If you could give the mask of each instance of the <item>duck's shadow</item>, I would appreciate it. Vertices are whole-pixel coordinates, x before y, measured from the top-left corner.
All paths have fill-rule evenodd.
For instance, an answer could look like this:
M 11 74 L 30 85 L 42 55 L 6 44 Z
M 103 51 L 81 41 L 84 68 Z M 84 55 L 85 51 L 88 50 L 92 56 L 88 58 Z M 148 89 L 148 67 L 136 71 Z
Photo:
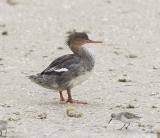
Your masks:
M 69 106 L 82 107 L 89 107 L 87 108 L 93 107 L 91 108 L 98 107 L 103 107 L 104 105 L 99 103 L 91 102 L 93 103 L 83 104 L 78 104 L 72 103 L 74 104 L 70 103 L 61 103 L 58 101 L 55 101 L 51 102 L 40 102 L 36 104 L 40 106 L 56 107 L 65 107 Z

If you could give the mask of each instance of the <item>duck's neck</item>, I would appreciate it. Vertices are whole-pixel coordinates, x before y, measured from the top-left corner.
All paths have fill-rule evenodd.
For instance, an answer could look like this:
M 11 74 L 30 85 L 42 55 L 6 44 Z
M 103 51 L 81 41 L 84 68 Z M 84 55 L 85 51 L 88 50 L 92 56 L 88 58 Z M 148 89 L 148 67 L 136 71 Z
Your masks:
M 92 50 L 82 46 L 79 50 L 78 55 L 79 53 L 79 55 L 83 60 L 85 65 L 86 64 L 87 65 L 89 70 L 91 70 L 94 66 L 95 62 L 95 58 L 93 54 L 93 51 L 90 51 Z
M 78 54 L 79 55 L 83 58 L 89 59 L 90 60 L 94 59 L 93 51 L 91 49 L 87 48 L 84 46 L 83 46 L 79 49 Z
M 95 59 L 93 54 L 93 50 L 92 52 L 91 49 L 86 48 L 86 46 L 76 45 L 70 45 L 70 49 L 74 52 L 73 53 L 81 57 L 82 61 L 84 61 L 84 65 L 85 63 L 89 68 L 93 68 L 94 67 Z

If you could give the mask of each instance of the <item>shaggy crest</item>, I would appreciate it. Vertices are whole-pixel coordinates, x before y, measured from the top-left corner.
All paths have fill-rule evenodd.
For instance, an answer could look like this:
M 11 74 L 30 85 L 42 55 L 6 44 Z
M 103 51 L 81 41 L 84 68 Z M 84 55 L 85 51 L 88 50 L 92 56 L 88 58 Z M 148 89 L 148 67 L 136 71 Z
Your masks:
M 71 31 L 67 32 L 68 36 L 67 37 L 66 43 L 69 47 L 71 43 L 71 42 L 76 39 L 81 38 L 79 39 L 84 39 L 89 40 L 88 36 L 86 32 L 76 32 L 76 30 Z

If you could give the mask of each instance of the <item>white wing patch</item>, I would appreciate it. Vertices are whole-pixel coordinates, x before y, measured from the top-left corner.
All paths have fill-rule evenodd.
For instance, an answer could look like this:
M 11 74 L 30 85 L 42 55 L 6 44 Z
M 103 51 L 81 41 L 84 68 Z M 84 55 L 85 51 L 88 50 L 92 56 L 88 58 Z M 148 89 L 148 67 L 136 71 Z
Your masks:
M 59 69 L 52 68 L 48 70 L 49 72 L 53 71 L 58 72 L 67 72 L 69 70 L 67 68 L 63 68 Z
M 54 71 L 59 72 L 67 72 L 69 70 L 66 68 L 62 68 L 60 69 L 54 69 Z

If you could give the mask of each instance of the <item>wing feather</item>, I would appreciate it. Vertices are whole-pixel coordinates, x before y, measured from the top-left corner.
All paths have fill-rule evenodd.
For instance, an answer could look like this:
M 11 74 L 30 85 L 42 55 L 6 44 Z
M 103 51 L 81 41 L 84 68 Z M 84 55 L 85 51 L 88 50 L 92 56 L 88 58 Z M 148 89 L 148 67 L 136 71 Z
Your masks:
M 74 54 L 67 54 L 69 55 L 65 55 L 63 56 L 58 58 L 51 63 L 41 74 L 41 75 L 45 74 L 47 75 L 51 74 L 60 75 L 65 72 L 70 70 L 71 66 L 72 68 L 74 64 L 78 64 L 80 61 L 80 57 Z
M 126 112 L 125 114 L 126 118 L 130 119 L 135 118 L 142 118 L 132 113 Z

